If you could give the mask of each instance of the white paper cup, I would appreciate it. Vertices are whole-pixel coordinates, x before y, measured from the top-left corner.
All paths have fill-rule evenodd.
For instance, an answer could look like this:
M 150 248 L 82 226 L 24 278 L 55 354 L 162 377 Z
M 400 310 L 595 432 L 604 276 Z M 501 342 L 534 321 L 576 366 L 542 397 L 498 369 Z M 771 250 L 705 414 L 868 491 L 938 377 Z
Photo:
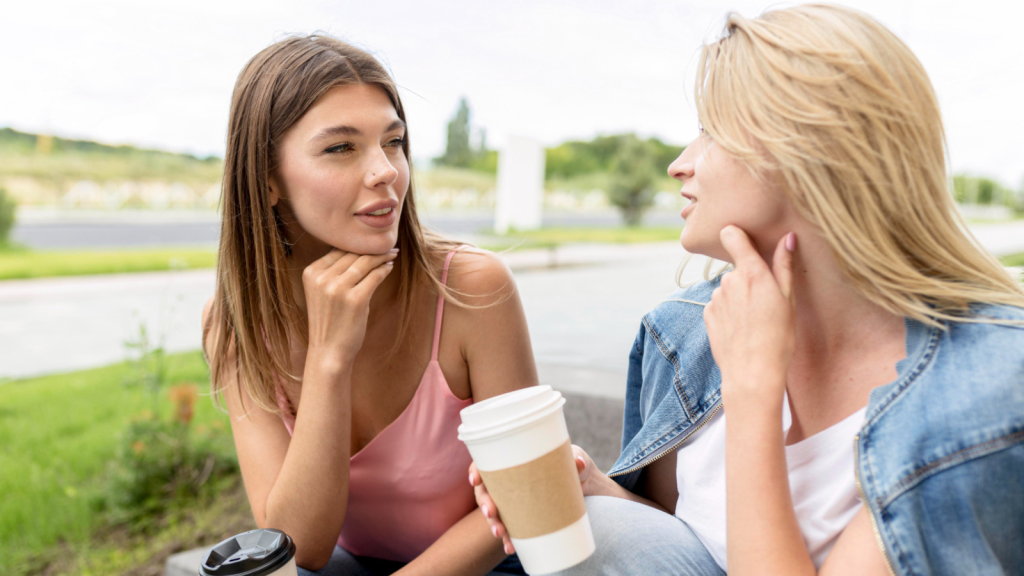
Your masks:
M 588 558 L 596 550 L 563 413 L 564 398 L 549 386 L 536 386 L 501 395 L 470 406 L 461 411 L 462 424 L 459 428 L 459 439 L 466 444 L 505 525 L 525 571 L 530 574 L 548 574 L 569 568 Z
M 281 531 L 273 529 L 257 529 L 234 536 L 214 546 L 205 556 L 198 572 L 199 576 L 297 576 L 297 569 L 294 557 L 296 548 L 290 537 Z

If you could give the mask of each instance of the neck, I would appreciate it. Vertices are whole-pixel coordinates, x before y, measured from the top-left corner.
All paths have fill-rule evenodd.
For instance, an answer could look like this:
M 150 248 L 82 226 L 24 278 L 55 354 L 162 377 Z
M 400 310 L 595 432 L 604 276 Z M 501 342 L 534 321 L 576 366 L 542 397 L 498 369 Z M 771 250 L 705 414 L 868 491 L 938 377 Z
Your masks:
M 306 267 L 329 253 L 334 247 L 307 236 L 293 243 L 290 257 L 288 273 L 292 288 L 294 301 L 300 313 L 304 318 L 308 313 L 302 276 Z M 401 266 L 401 254 L 395 261 L 396 270 L 392 271 L 375 291 L 370 301 L 369 326 L 375 325 L 373 320 L 381 314 L 394 308 L 398 304 L 400 281 L 400 275 L 397 269 Z
M 818 233 L 807 231 L 798 234 L 798 248 L 794 255 L 794 278 L 796 333 L 796 347 L 794 353 L 794 361 L 826 370 L 851 358 L 864 357 L 879 349 L 881 343 L 898 343 L 902 346 L 904 331 L 903 317 L 887 310 L 867 298 L 857 290 L 840 267 L 826 242 Z

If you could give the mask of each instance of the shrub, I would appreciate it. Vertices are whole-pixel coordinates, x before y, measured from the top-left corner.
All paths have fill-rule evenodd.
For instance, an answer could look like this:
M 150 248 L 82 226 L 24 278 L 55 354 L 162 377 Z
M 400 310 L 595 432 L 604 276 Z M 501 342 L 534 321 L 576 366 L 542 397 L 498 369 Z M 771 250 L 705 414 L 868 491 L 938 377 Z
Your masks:
M 0 246 L 7 244 L 9 239 L 9 235 L 13 227 L 15 220 L 15 214 L 16 204 L 4 188 L 0 188 Z

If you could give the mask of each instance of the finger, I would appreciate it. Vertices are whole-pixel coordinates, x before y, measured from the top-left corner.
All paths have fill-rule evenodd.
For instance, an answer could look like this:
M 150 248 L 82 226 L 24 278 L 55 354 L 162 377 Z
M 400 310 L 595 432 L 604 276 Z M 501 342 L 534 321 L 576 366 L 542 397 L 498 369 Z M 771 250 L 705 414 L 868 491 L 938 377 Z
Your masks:
M 476 467 L 474 462 L 472 462 L 469 468 L 469 482 L 471 486 L 476 486 L 482 484 L 482 480 Z
M 384 280 L 394 269 L 394 262 L 385 262 L 373 270 L 368 274 L 356 285 L 351 289 L 353 294 L 360 298 L 369 299 Z
M 729 254 L 732 259 L 732 263 L 738 268 L 743 267 L 748 267 L 752 269 L 761 268 L 767 268 L 767 265 L 755 248 L 747 234 L 737 226 L 732 225 L 728 225 L 720 232 L 720 239 L 724 248 Z
M 585 450 L 576 445 L 572 445 L 572 449 L 574 454 L 574 458 L 581 483 L 584 482 L 589 476 L 591 467 L 587 464 L 591 461 Z
M 361 255 L 344 270 L 339 270 L 339 273 L 349 287 L 357 285 L 370 275 L 371 272 L 388 262 L 393 262 L 397 256 L 397 251 L 393 251 L 388 253 L 380 255 Z
M 790 232 L 781 239 L 777 245 L 773 257 L 772 272 L 780 289 L 784 298 L 792 302 L 793 298 L 792 290 L 793 280 L 793 251 L 795 248 L 795 234 Z
M 337 249 L 332 249 L 326 254 L 313 262 L 306 267 L 306 270 L 316 273 L 318 273 L 329 268 L 348 253 Z
M 505 553 L 510 555 L 516 552 L 512 543 L 510 537 L 506 536 L 503 539 L 504 549 Z

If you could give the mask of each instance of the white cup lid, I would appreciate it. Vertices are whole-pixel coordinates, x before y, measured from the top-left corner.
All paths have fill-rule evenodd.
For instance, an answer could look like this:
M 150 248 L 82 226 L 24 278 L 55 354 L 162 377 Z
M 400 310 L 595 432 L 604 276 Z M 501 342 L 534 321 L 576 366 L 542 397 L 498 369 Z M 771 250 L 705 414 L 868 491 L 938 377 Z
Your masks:
M 476 439 L 498 433 L 512 426 L 514 427 L 547 413 L 552 409 L 561 406 L 564 401 L 561 394 L 547 385 L 540 385 L 526 388 L 497 396 L 464 408 L 460 413 L 462 422 L 458 430 L 460 439 L 464 441 Z

